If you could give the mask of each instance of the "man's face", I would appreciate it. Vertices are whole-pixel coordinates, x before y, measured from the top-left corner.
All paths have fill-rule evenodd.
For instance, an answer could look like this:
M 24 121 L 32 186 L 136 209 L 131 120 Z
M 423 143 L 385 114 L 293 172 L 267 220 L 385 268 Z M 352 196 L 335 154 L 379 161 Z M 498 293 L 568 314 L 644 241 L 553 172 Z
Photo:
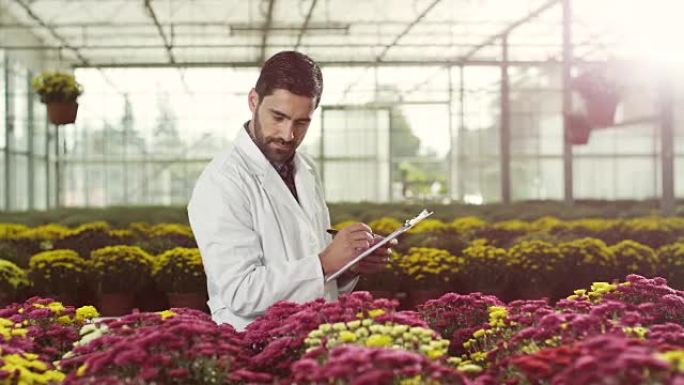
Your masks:
M 270 162 L 282 163 L 289 159 L 303 140 L 310 124 L 315 107 L 315 102 L 313 98 L 294 94 L 282 89 L 277 89 L 271 94 L 259 100 L 257 92 L 253 88 L 249 94 L 249 103 L 253 116 L 252 122 L 255 141 L 257 145 L 265 155 Z

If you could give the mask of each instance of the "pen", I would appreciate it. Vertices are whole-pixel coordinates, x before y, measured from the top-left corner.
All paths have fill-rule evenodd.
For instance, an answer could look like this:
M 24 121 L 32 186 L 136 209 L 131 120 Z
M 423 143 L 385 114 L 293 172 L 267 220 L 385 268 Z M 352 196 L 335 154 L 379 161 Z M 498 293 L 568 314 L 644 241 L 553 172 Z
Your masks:
M 325 231 L 329 234 L 333 235 L 333 236 L 337 234 L 340 231 L 333 229 L 328 229 Z M 374 233 L 370 233 L 374 236 L 377 234 Z

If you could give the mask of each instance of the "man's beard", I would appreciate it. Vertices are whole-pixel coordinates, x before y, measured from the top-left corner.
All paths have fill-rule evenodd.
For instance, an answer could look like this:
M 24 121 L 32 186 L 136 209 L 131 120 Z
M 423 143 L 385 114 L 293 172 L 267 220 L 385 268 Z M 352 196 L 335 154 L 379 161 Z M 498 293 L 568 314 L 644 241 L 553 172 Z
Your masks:
M 287 142 L 279 138 L 264 138 L 263 131 L 258 118 L 258 111 L 254 116 L 254 130 L 255 142 L 267 159 L 272 162 L 281 163 L 285 162 L 294 155 L 295 147 L 295 140 Z M 286 149 L 276 149 L 269 146 L 272 143 L 289 147 Z

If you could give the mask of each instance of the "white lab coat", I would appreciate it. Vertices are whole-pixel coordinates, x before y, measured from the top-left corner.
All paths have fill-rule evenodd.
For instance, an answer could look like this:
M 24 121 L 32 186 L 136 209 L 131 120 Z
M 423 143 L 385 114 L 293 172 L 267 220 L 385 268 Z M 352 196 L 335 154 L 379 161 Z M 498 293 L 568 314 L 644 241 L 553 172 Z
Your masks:
M 325 230 L 330 226 L 329 212 L 312 161 L 299 153 L 295 153 L 295 182 L 300 204 L 294 197 L 278 173 L 251 139 L 245 129 L 241 128 L 231 148 L 217 155 L 205 169 L 197 181 L 187 208 L 191 226 L 201 254 L 206 274 L 209 298 L 208 303 L 214 322 L 228 323 L 241 331 L 253 320 L 278 300 L 286 300 L 300 303 L 323 297 L 327 300 L 336 300 L 338 295 L 338 282 L 325 283 L 318 255 L 332 240 Z M 351 292 L 358 279 L 340 282 L 339 292 Z

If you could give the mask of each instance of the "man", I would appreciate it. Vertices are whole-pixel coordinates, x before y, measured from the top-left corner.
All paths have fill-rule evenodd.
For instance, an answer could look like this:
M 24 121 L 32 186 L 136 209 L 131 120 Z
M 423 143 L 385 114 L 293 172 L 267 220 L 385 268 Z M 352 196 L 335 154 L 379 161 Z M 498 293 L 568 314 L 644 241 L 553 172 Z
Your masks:
M 270 306 L 280 300 L 304 302 L 322 297 L 334 301 L 340 293 L 350 292 L 358 280 L 358 274 L 378 272 L 386 267 L 390 250 L 383 247 L 332 282 L 325 283 L 324 276 L 334 273 L 375 241 L 368 225 L 358 223 L 343 229 L 331 240 L 325 231 L 330 225 L 329 214 L 312 161 L 296 150 L 305 137 L 315 109 L 319 105 L 322 89 L 322 75 L 319 67 L 312 59 L 300 53 L 287 51 L 274 55 L 263 66 L 255 87 L 249 92 L 248 103 L 253 117 L 239 132 L 231 148 L 215 157 L 198 179 L 188 206 L 189 219 L 201 253 L 207 278 L 210 311 L 216 323 L 228 323 L 241 330 Z

